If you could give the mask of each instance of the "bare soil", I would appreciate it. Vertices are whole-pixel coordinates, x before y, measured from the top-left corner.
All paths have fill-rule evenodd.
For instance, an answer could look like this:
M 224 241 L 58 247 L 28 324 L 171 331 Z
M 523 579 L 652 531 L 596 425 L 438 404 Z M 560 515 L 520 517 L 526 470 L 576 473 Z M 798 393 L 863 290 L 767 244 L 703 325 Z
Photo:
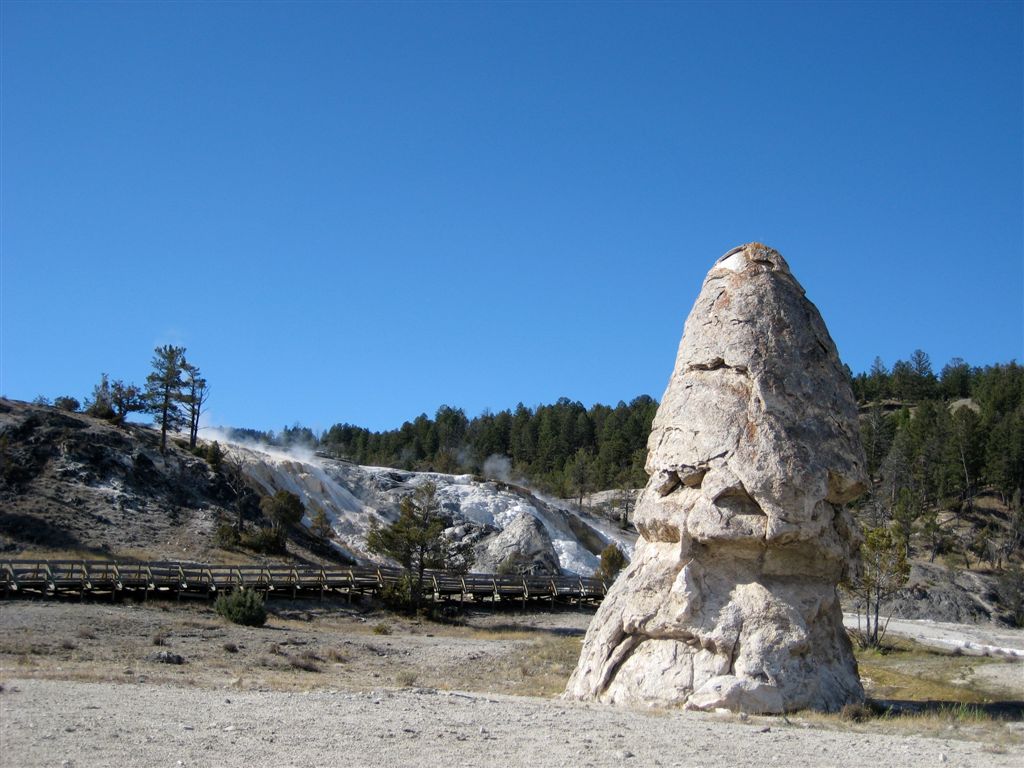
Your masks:
M 314 601 L 272 602 L 268 625 L 253 629 L 227 623 L 202 602 L 99 603 L 7 601 L 0 604 L 0 766 L 124 766 L 381 765 L 775 765 L 917 765 L 1010 766 L 1024 743 L 1024 723 L 989 718 L 961 708 L 922 718 L 884 718 L 855 723 L 832 716 L 801 714 L 775 718 L 609 707 L 557 699 L 576 660 L 590 611 L 473 612 L 454 625 L 400 617 L 377 609 Z M 915 646 L 914 652 L 892 657 L 894 673 L 943 677 L 943 668 L 958 679 L 969 665 L 970 680 L 948 680 L 956 702 L 1009 697 L 1005 684 L 1024 667 L 1005 658 L 936 656 Z M 897 699 L 905 692 L 889 678 L 878 692 Z M 976 671 L 1001 670 L 990 680 Z

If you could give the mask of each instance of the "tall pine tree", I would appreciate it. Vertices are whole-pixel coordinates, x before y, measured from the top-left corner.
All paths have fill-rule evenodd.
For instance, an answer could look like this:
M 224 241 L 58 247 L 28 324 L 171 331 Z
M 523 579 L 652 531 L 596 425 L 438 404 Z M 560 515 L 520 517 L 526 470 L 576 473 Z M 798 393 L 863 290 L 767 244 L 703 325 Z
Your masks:
M 146 395 L 149 408 L 161 430 L 160 452 L 166 452 L 166 438 L 168 431 L 177 431 L 187 423 L 181 407 L 184 383 L 183 378 L 184 367 L 187 363 L 185 359 L 185 348 L 171 345 L 164 345 L 155 349 L 151 364 L 153 368 L 146 381 Z

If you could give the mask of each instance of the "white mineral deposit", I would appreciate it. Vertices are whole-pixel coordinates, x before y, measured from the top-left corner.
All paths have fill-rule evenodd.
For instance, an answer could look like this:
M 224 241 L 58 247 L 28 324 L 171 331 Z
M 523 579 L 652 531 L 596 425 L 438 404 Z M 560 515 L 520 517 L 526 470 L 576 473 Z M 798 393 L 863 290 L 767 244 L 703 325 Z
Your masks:
M 836 585 L 853 565 L 857 533 L 845 505 L 866 490 L 865 464 L 853 396 L 834 344 L 819 313 L 778 252 L 756 242 L 730 251 L 713 265 L 686 323 L 675 366 L 652 428 L 646 465 L 649 479 L 634 517 L 641 536 L 628 569 L 619 577 L 588 630 L 579 662 L 567 686 L 566 696 L 612 703 L 681 704 L 693 709 L 777 713 L 804 708 L 834 711 L 865 696 L 844 626 Z

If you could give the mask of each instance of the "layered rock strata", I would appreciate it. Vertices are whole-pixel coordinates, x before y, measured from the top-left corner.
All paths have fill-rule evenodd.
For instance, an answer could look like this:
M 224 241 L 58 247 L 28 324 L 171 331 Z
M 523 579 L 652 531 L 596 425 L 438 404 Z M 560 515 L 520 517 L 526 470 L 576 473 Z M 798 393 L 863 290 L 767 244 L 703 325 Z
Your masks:
M 641 536 L 631 563 L 615 583 L 588 630 L 579 662 L 567 686 L 567 697 L 618 703 L 684 704 L 689 708 L 775 713 L 805 708 L 832 711 L 864 697 L 851 647 L 843 626 L 836 585 L 852 565 L 858 539 L 846 505 L 865 490 L 866 480 L 855 405 L 842 363 L 821 317 L 779 253 L 758 243 L 727 252 L 710 270 L 685 327 L 671 379 L 653 423 L 646 468 L 650 478 L 634 515 Z

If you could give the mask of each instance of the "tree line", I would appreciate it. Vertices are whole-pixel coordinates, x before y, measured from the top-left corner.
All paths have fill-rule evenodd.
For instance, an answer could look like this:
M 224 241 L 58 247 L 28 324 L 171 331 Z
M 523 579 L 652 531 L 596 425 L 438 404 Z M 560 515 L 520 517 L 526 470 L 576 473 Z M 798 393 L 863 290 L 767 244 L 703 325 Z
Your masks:
M 613 407 L 597 403 L 587 409 L 582 403 L 561 397 L 556 403 L 530 408 L 520 403 L 514 408 L 468 418 L 462 409 L 443 404 L 431 419 L 425 413 L 393 430 L 376 432 L 347 423 L 336 424 L 319 436 L 307 427 L 295 425 L 275 434 L 247 429 L 234 430 L 234 435 L 285 447 L 300 445 L 360 464 L 390 466 L 409 470 L 481 474 L 505 480 L 517 480 L 563 498 L 605 489 L 642 487 L 646 482 L 644 467 L 647 440 L 658 403 L 646 394 Z
M 150 371 L 143 386 L 117 379 L 112 381 L 107 373 L 102 373 L 99 382 L 83 403 L 73 396 L 66 395 L 55 398 L 52 405 L 67 411 L 77 411 L 121 425 L 131 413 L 148 413 L 153 415 L 155 424 L 161 429 L 160 447 L 165 453 L 168 432 L 187 431 L 190 449 L 196 449 L 200 419 L 210 395 L 210 387 L 199 368 L 186 359 L 186 348 L 170 345 L 155 348 Z M 36 404 L 50 404 L 46 397 L 37 397 Z
M 871 480 L 881 482 L 891 504 L 915 509 L 970 503 L 982 487 L 992 487 L 1007 505 L 1024 484 L 1024 368 L 1015 362 L 975 368 L 956 357 L 935 375 L 927 354 L 918 349 L 909 361 L 897 361 L 890 370 L 877 357 L 870 372 L 853 377 L 854 391 L 862 410 L 861 433 Z
M 1021 496 L 1024 480 L 1024 369 L 1015 362 L 975 368 L 955 357 L 935 375 L 928 354 L 917 349 L 909 360 L 898 360 L 890 369 L 877 357 L 869 372 L 851 377 L 861 414 L 861 435 L 871 482 L 869 492 L 857 503 L 865 534 L 861 573 L 848 585 L 866 610 L 866 643 L 879 643 L 880 605 L 906 584 L 913 555 L 934 560 L 941 555 L 968 568 L 985 562 L 1000 575 L 998 593 L 1009 622 L 1024 626 L 1024 575 L 1019 564 L 1024 552 L 1024 507 Z M 1001 508 L 990 504 L 992 494 L 999 497 Z M 981 510 L 982 494 L 989 497 Z

